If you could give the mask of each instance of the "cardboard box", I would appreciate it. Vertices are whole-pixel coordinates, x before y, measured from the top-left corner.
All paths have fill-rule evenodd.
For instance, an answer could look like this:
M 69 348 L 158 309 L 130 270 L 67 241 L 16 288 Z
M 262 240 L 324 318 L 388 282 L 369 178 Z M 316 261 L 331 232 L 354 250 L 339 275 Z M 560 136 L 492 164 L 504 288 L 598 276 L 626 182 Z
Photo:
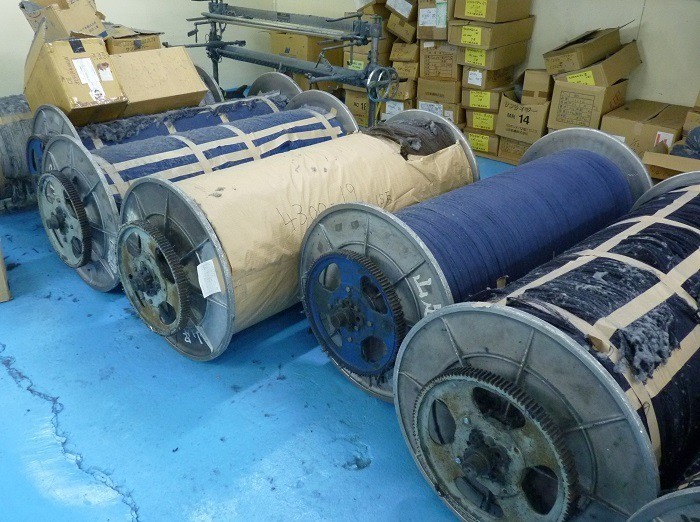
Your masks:
M 499 158 L 508 163 L 517 165 L 531 145 L 530 143 L 522 142 L 508 138 L 500 137 L 498 156 Z
M 417 62 L 392 62 L 392 65 L 397 72 L 400 78 L 404 79 L 417 81 L 419 76 L 420 68 L 420 64 Z
M 413 80 L 407 80 L 405 81 L 401 81 L 398 86 L 398 89 L 394 95 L 393 93 L 392 99 L 402 101 L 413 99 L 415 99 L 417 94 L 417 82 Z
M 534 26 L 535 17 L 531 16 L 521 20 L 497 24 L 473 21 L 453 21 L 449 23 L 448 42 L 454 45 L 482 49 L 492 49 L 510 44 L 528 40 L 532 37 Z
M 688 112 L 683 128 L 683 135 L 685 136 L 696 127 L 700 127 L 700 112 L 696 112 L 694 109 Z
M 363 14 L 367 17 L 380 16 L 386 21 L 389 19 L 391 12 L 387 9 L 385 0 L 380 0 L 382 1 L 368 3 L 360 9 Z
M 366 90 L 345 85 L 345 104 L 353 115 L 360 126 L 367 127 L 368 125 L 369 108 L 370 104 Z M 378 104 L 377 111 L 377 116 L 380 116 L 382 112 L 385 112 L 384 104 Z
M 350 51 L 345 49 L 344 54 L 343 66 L 349 69 L 357 71 L 363 71 L 370 62 L 369 55 Z M 387 52 L 379 55 L 377 60 L 378 65 L 390 67 L 391 63 L 390 56 Z
M 514 93 L 505 93 L 501 98 L 501 102 L 497 120 L 496 133 L 501 137 L 509 138 L 515 140 L 532 144 L 546 134 L 550 105 L 549 101 L 542 104 L 526 105 L 518 103 Z
M 83 126 L 89 123 L 113 120 L 120 117 L 127 105 L 127 99 L 113 71 L 113 64 L 102 39 L 92 38 L 65 40 L 46 43 L 46 24 L 43 22 L 36 34 L 28 55 L 25 68 L 25 86 L 24 93 L 33 112 L 43 104 L 55 105 L 63 111 L 76 126 Z
M 551 100 L 553 92 L 554 82 L 553 78 L 544 70 L 529 69 L 524 72 L 523 89 L 521 103 L 525 105 L 533 105 L 545 103 Z
M 465 110 L 467 126 L 474 129 L 482 130 L 492 132 L 496 132 L 497 113 L 493 113 L 469 110 Z
M 380 54 L 390 53 L 393 45 L 397 38 L 392 34 L 385 28 L 384 28 L 382 37 L 379 42 L 378 49 Z M 361 46 L 358 45 L 354 46 L 354 52 L 364 54 L 369 54 L 372 50 L 372 43 Z
M 125 117 L 142 114 L 155 114 L 186 107 L 195 107 L 201 102 L 208 91 L 185 48 L 181 47 L 172 47 L 133 53 L 118 54 L 111 56 L 115 74 L 128 100 L 128 105 L 121 116 Z
M 392 48 L 390 57 L 391 61 L 400 62 L 418 62 L 420 57 L 420 46 L 416 43 L 395 42 Z
M 513 65 L 502 69 L 491 70 L 481 69 L 473 67 L 464 67 L 462 80 L 463 88 L 482 90 L 492 90 L 500 87 L 504 87 L 513 84 L 515 69 Z
M 107 37 L 104 39 L 109 55 L 149 50 L 159 49 L 162 47 L 161 42 L 161 36 L 163 33 L 151 31 L 142 31 L 133 29 L 119 25 L 106 24 Z
M 85 36 L 94 36 L 105 37 L 106 33 L 102 15 L 96 11 L 94 2 L 90 0 L 42 0 L 30 2 L 21 2 L 20 7 L 33 29 L 37 29 L 44 20 L 46 24 L 46 41 L 51 42 L 56 40 L 69 38 L 74 35 Z M 41 8 L 36 9 L 37 5 Z
M 445 42 L 423 41 L 420 50 L 420 77 L 425 79 L 442 80 L 461 81 L 463 68 L 458 62 L 458 60 L 461 49 Z
M 500 138 L 496 134 L 481 130 L 468 127 L 465 127 L 464 133 L 474 152 L 483 154 L 498 155 Z
M 417 17 L 417 0 L 387 0 L 386 4 L 386 8 L 393 13 L 399 16 L 403 19 L 410 22 L 416 21 Z
M 585 127 L 598 129 L 603 115 L 625 104 L 628 85 L 628 80 L 623 80 L 612 86 L 608 87 L 589 86 L 558 81 L 555 83 L 548 124 L 549 129 L 555 130 L 572 127 Z
M 690 108 L 645 100 L 635 100 L 605 115 L 602 120 L 601 130 L 620 138 L 636 153 L 641 157 L 645 151 L 650 151 L 657 145 L 662 142 L 670 149 L 681 137 L 685 120 Z
M 418 39 L 440 41 L 447 40 L 448 32 L 448 22 L 454 10 L 454 0 L 418 0 L 418 20 L 417 35 Z
M 562 74 L 556 76 L 556 80 L 595 86 L 609 86 L 614 84 L 621 79 L 629 77 L 630 73 L 638 66 L 642 63 L 638 47 L 636 42 L 632 42 L 622 47 L 622 49 L 603 60 L 589 67 L 580 70 Z
M 489 50 L 468 48 L 464 48 L 459 57 L 459 64 L 490 70 L 502 69 L 507 67 L 516 65 L 523 62 L 527 59 L 528 42 L 524 41 Z
M 465 120 L 465 111 L 460 105 L 452 103 L 443 103 L 427 100 L 422 100 L 418 99 L 418 107 L 420 110 L 424 110 L 443 117 L 450 121 L 456 125 L 462 125 Z
M 393 13 L 392 12 L 388 20 L 387 29 L 390 32 L 406 43 L 411 43 L 415 42 L 417 29 L 415 23 L 409 22 L 403 19 L 399 16 Z
M 455 7 L 454 18 L 461 19 L 476 20 L 494 23 L 497 22 L 506 22 L 525 18 L 530 15 L 532 4 L 532 0 L 456 0 Z
M 418 82 L 418 99 L 425 101 L 432 101 L 440 103 L 444 103 L 459 104 L 461 99 L 461 81 L 448 81 L 432 80 L 420 78 Z
M 316 62 L 323 48 L 320 44 L 324 39 L 322 38 L 290 33 L 270 32 L 271 38 L 271 52 L 278 55 L 287 56 L 304 60 Z M 343 61 L 343 48 L 326 51 L 325 55 L 326 59 L 333 65 L 341 66 Z M 359 51 L 359 47 L 354 50 Z
M 492 112 L 497 113 L 500 108 L 501 98 L 504 93 L 513 92 L 511 87 L 505 87 L 487 91 L 468 89 L 463 89 L 462 94 L 461 105 L 472 110 L 477 110 L 483 112 Z
M 416 105 L 414 99 L 402 101 L 400 100 L 387 100 L 384 104 L 384 111 L 381 118 L 382 120 L 386 120 L 389 117 L 398 114 L 407 110 L 414 109 Z
M 589 31 L 562 45 L 544 54 L 545 64 L 547 70 L 550 75 L 555 75 L 579 70 L 587 67 L 603 59 L 607 56 L 618 51 L 622 47 L 619 28 L 609 28 L 600 30 Z
M 700 171 L 700 160 L 652 152 L 645 152 L 642 160 L 652 178 L 658 180 L 663 180 L 681 173 Z

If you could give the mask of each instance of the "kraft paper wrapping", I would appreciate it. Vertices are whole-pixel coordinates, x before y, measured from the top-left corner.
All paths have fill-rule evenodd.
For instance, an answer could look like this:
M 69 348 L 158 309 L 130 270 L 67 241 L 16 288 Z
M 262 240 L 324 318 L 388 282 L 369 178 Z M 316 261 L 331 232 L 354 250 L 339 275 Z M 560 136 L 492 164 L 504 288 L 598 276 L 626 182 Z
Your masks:
M 235 309 L 234 329 L 238 332 L 279 312 L 298 302 L 298 262 L 304 234 L 318 214 L 333 205 L 348 202 L 363 202 L 375 204 L 392 213 L 403 208 L 471 183 L 473 176 L 464 151 L 457 144 L 430 156 L 402 158 L 397 144 L 360 134 L 355 134 L 332 141 L 236 167 L 234 175 L 227 169 L 180 182 L 178 186 L 199 205 L 211 223 L 228 258 L 234 283 Z

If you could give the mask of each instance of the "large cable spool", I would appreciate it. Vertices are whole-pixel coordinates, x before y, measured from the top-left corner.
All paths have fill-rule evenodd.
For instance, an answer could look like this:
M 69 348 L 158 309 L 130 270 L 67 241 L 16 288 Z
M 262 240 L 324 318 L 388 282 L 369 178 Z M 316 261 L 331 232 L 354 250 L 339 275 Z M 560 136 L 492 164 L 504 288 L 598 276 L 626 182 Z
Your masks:
M 114 247 L 119 226 L 119 210 L 122 199 L 131 183 L 146 176 L 162 177 L 177 182 L 291 150 L 333 139 L 357 131 L 357 125 L 346 106 L 330 94 L 319 91 L 309 91 L 298 95 L 288 103 L 283 111 L 220 125 L 88 151 L 81 142 L 70 136 L 56 136 L 47 145 L 45 156 L 46 173 L 40 178 L 38 185 L 39 210 L 52 247 L 68 266 L 75 269 L 86 283 L 97 290 L 110 291 L 119 284 Z
M 37 109 L 32 124 L 31 136 L 26 143 L 26 160 L 31 174 L 37 176 L 43 174 L 43 158 L 47 144 L 53 136 L 64 135 L 80 140 L 88 150 L 96 150 L 108 146 L 135 142 L 150 138 L 203 128 L 275 113 L 285 108 L 289 101 L 302 92 L 301 88 L 290 78 L 280 73 L 272 72 L 263 74 L 251 85 L 248 98 L 226 102 L 219 95 L 215 104 L 191 108 L 179 109 L 156 115 L 139 115 L 103 123 L 93 124 L 78 128 L 73 125 L 63 111 L 52 105 L 43 105 Z
M 21 206 L 33 199 L 34 190 L 33 183 L 29 176 L 24 160 L 24 149 L 26 141 L 31 131 L 31 111 L 23 94 L 0 98 L 0 208 Z
M 312 328 L 322 347 L 345 376 L 368 393 L 390 402 L 393 398 L 391 371 L 404 334 L 425 315 L 499 283 L 500 277 L 518 278 L 630 211 L 633 201 L 651 186 L 651 181 L 637 155 L 621 142 L 603 133 L 587 129 L 568 129 L 547 135 L 531 147 L 519 168 L 392 214 L 373 205 L 353 203 L 327 209 L 308 230 L 303 246 L 300 267 L 303 303 Z M 374 278 L 371 295 L 350 283 L 354 295 L 349 299 L 327 293 L 326 282 L 347 277 L 357 282 L 356 272 Z M 346 321 L 347 308 L 360 309 L 360 325 Z M 347 336 L 348 327 L 357 333 Z M 377 276 L 369 276 L 370 267 Z
M 298 302 L 298 257 L 305 229 L 322 209 L 344 201 L 373 201 L 393 211 L 471 182 L 475 173 L 470 166 L 471 151 L 462 133 L 452 123 L 424 111 L 413 111 L 396 118 L 397 126 L 408 117 L 416 124 L 435 126 L 451 137 L 450 145 L 428 156 L 402 156 L 398 143 L 364 134 L 356 134 L 266 159 L 256 164 L 242 165 L 228 172 L 213 173 L 175 185 L 163 180 L 147 179 L 136 182 L 125 196 L 122 211 L 122 225 L 117 246 L 119 269 L 126 294 L 138 313 L 152 330 L 164 336 L 175 349 L 193 360 L 206 361 L 218 357 L 230 346 L 232 335 Z
M 660 488 L 672 486 L 700 444 L 700 322 L 697 302 L 700 284 L 700 172 L 678 177 L 655 188 L 655 196 L 639 205 L 632 213 L 502 290 L 487 291 L 476 297 L 485 301 L 453 305 L 433 313 L 419 322 L 405 338 L 397 359 L 394 376 L 395 405 L 404 437 L 420 469 L 452 510 L 465 520 L 588 520 L 623 521 L 657 496 Z

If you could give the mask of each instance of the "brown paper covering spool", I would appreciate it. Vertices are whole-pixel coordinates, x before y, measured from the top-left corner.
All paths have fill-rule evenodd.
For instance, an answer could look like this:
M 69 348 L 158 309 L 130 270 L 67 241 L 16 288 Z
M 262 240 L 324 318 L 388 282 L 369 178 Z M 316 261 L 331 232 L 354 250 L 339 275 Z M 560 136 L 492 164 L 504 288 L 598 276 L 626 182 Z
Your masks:
M 179 182 L 176 188 L 164 181 L 146 180 L 135 183 L 125 198 L 122 217 L 124 223 L 152 215 L 140 204 L 154 199 L 156 185 L 164 188 L 169 201 L 182 199 L 200 222 L 205 218 L 211 225 L 214 245 L 219 244 L 221 253 L 214 261 L 222 297 L 228 307 L 229 322 L 223 335 L 206 337 L 215 340 L 205 344 L 193 327 L 167 339 L 173 346 L 187 356 L 199 360 L 212 360 L 227 349 L 232 335 L 275 314 L 298 302 L 298 265 L 301 246 L 306 230 L 318 213 L 335 204 L 358 201 L 374 203 L 393 213 L 405 207 L 455 189 L 472 182 L 474 178 L 466 153 L 459 143 L 430 156 L 402 158 L 397 144 L 361 134 L 357 134 L 237 167 L 234 177 L 225 170 Z M 209 304 L 200 325 L 206 325 L 209 309 L 221 305 Z

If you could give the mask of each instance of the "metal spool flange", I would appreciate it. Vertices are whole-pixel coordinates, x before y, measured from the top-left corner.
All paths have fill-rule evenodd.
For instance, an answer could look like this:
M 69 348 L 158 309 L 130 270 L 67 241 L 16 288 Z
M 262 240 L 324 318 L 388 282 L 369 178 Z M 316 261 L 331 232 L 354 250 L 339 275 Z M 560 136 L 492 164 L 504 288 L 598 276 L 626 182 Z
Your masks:
M 583 128 L 569 128 L 553 132 L 541 138 L 529 148 L 521 159 L 520 165 L 539 159 L 560 151 L 571 149 L 581 149 L 593 152 L 605 157 L 617 165 L 628 180 L 631 189 L 633 201 L 636 201 L 652 188 L 653 183 L 641 159 L 626 145 L 610 135 L 598 130 Z
M 693 186 L 700 185 L 700 171 L 698 172 L 691 172 L 677 175 L 667 179 L 656 185 L 639 198 L 635 204 L 632 210 L 636 210 L 647 203 L 651 200 L 662 195 L 676 190 Z
M 417 119 L 431 121 L 444 125 L 450 129 L 455 139 L 455 142 L 459 144 L 465 153 L 472 172 L 473 181 L 480 181 L 479 167 L 476 157 L 469 143 L 464 134 L 455 124 L 443 117 L 421 109 L 411 109 L 399 113 L 387 118 L 386 123 L 408 123 L 413 122 Z
M 209 73 L 199 66 L 194 66 L 209 91 L 200 104 L 200 106 L 206 106 L 224 102 L 224 98 L 220 86 Z
M 178 187 L 170 182 L 153 178 L 146 178 L 134 182 L 124 197 L 121 218 L 124 225 L 137 221 L 146 221 L 157 228 L 171 247 L 181 265 L 185 278 L 189 311 L 186 323 L 175 333 L 166 337 L 169 343 L 182 354 L 191 359 L 199 361 L 209 361 L 219 356 L 228 348 L 234 331 L 235 305 L 232 276 L 228 260 L 220 242 L 210 223 L 198 205 Z M 130 301 L 138 293 L 128 278 L 128 267 L 124 265 L 122 256 L 118 254 L 120 274 L 123 278 L 123 286 Z M 200 282 L 200 274 L 221 290 L 205 297 Z M 125 245 L 129 228 L 124 227 L 119 238 L 119 244 Z M 136 308 L 144 308 L 147 304 L 131 301 Z M 157 267 L 155 260 L 151 265 Z
M 607 371 L 587 350 L 561 331 L 534 316 L 511 308 L 480 303 L 464 303 L 440 310 L 419 322 L 406 337 L 397 358 L 394 375 L 395 407 L 403 435 L 418 465 L 431 483 L 433 475 L 424 469 L 425 461 L 420 455 L 420 447 L 413 431 L 415 409 L 419 396 L 430 381 L 448 371 L 466 368 L 486 371 L 517 387 L 545 412 L 562 434 L 563 442 L 574 460 L 579 499 L 572 512 L 572 520 L 626 521 L 630 515 L 658 495 L 659 483 L 657 464 L 651 443 L 638 414 L 631 406 L 622 390 Z M 488 522 L 500 520 L 483 512 L 465 496 L 458 505 L 445 501 L 462 519 Z M 478 420 L 473 425 L 476 429 L 483 421 Z M 432 484 L 440 490 L 441 484 Z
M 301 252 L 300 275 L 303 296 L 307 285 L 307 274 L 315 262 L 322 256 L 338 250 L 347 250 L 369 258 L 392 284 L 399 299 L 407 329 L 415 324 L 427 313 L 454 302 L 447 280 L 432 253 L 414 232 L 393 214 L 369 204 L 340 204 L 324 211 L 306 233 Z M 354 383 L 367 392 L 386 401 L 391 401 L 393 396 L 391 377 L 381 379 L 371 376 L 358 375 L 338 365 L 339 369 Z
M 88 285 L 97 290 L 105 292 L 113 290 L 119 283 L 116 267 L 116 261 L 114 248 L 119 227 L 119 211 L 110 186 L 102 170 L 96 162 L 93 156 L 78 139 L 66 135 L 53 137 L 48 143 L 44 157 L 44 167 L 46 171 L 61 173 L 72 182 L 83 205 L 91 231 L 92 243 L 92 253 L 89 260 L 77 269 L 78 274 Z
M 325 113 L 333 113 L 340 124 L 343 130 L 346 134 L 352 134 L 359 131 L 359 127 L 355 118 L 352 114 L 347 106 L 334 96 L 327 92 L 318 90 L 312 90 L 303 92 L 295 96 L 288 104 L 284 110 L 291 110 L 305 108 L 321 110 Z
M 670 493 L 651 502 L 633 515 L 628 522 L 688 522 L 700 519 L 700 488 L 691 488 L 671 493 Z
M 301 88 L 293 79 L 286 75 L 278 72 L 269 72 L 261 75 L 252 83 L 249 89 L 249 96 L 256 96 L 265 94 L 269 94 L 277 92 L 291 100 L 297 95 L 303 92 Z
M 76 129 L 62 110 L 55 106 L 51 105 L 42 105 L 36 110 L 32 124 L 32 132 L 27 144 L 27 161 L 30 173 L 33 175 L 38 176 L 44 173 L 43 164 L 43 157 L 46 146 L 52 137 L 59 135 L 67 135 L 79 140 L 80 138 Z

